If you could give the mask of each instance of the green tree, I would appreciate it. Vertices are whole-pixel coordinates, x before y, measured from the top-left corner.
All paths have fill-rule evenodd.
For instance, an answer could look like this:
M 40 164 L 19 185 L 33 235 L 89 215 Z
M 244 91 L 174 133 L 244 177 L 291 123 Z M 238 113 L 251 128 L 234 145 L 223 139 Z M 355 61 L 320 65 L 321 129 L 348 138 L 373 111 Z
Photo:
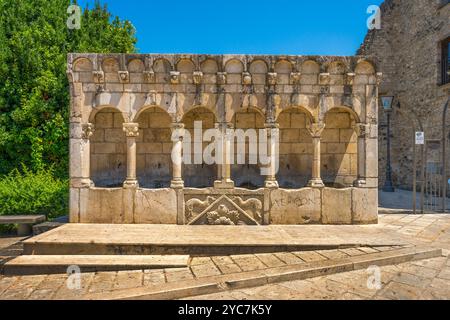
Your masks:
M 70 30 L 66 24 L 69 15 L 66 11 L 71 4 L 71 0 L 0 0 L 0 174 L 5 174 L 16 168 L 21 168 L 21 163 L 35 172 L 53 166 L 56 177 L 67 178 L 68 170 L 68 138 L 69 86 L 66 74 L 66 66 L 67 54 L 71 52 L 126 53 L 135 52 L 136 41 L 134 28 L 131 23 L 112 16 L 106 6 L 101 6 L 97 1 L 92 9 L 85 8 L 82 15 L 80 29 Z

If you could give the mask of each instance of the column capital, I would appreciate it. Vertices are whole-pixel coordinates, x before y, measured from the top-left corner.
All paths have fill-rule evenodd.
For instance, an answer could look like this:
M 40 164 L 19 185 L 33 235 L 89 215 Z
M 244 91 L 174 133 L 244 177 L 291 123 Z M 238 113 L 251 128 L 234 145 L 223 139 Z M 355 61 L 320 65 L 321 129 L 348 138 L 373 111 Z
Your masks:
M 370 132 L 370 126 L 369 124 L 361 123 L 356 123 L 354 126 L 354 128 L 359 138 L 365 138 L 369 136 Z
M 139 124 L 137 123 L 124 123 L 123 126 L 123 130 L 126 134 L 127 137 L 138 137 L 139 135 Z
M 171 129 L 172 131 L 185 129 L 185 125 L 182 123 L 172 123 L 171 125 Z
M 82 124 L 82 139 L 90 139 L 90 138 L 93 134 L 95 132 L 94 125 L 91 123 L 85 123 L 87 124 Z
M 320 123 L 313 123 L 309 126 L 308 131 L 313 138 L 320 138 L 322 133 L 325 128 L 325 124 L 322 122 L 318 122 Z

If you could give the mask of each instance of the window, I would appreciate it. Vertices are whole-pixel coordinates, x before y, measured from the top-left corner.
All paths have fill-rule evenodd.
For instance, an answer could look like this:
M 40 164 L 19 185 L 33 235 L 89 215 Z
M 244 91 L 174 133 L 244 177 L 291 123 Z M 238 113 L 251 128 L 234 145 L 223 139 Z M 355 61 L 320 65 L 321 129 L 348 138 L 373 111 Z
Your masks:
M 442 84 L 446 84 L 450 83 L 450 58 L 449 54 L 450 44 L 450 37 L 448 38 L 442 42 L 442 58 L 441 62 L 442 68 L 442 73 L 441 77 L 442 81 Z

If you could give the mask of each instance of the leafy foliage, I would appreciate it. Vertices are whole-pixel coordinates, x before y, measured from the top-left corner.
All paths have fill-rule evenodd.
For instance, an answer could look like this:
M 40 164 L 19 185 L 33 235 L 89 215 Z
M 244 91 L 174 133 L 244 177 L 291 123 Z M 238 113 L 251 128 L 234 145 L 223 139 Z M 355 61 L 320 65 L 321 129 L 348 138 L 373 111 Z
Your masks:
M 0 215 L 44 214 L 51 219 L 68 213 L 68 181 L 59 179 L 54 177 L 54 173 L 52 169 L 41 170 L 35 173 L 25 168 L 21 171 L 15 169 L 7 175 L 0 179 Z
M 136 38 L 134 28 L 129 21 L 123 21 L 116 17 L 112 17 L 107 8 L 97 2 L 93 9 L 86 8 L 82 15 L 80 30 L 68 30 L 66 23 L 68 17 L 67 10 L 71 0 L 26 0 L 20 1 L 0 0 L 0 174 L 6 174 L 15 168 L 19 168 L 22 163 L 33 171 L 38 172 L 37 177 L 44 178 L 38 173 L 52 165 L 52 173 L 63 179 L 68 177 L 68 142 L 69 88 L 66 72 L 66 64 L 67 54 L 71 52 L 97 52 L 101 53 L 120 52 L 129 53 L 135 51 Z M 7 181 L 12 182 L 11 177 L 21 178 L 15 172 L 12 176 L 8 176 Z M 24 177 L 31 180 L 29 171 Z

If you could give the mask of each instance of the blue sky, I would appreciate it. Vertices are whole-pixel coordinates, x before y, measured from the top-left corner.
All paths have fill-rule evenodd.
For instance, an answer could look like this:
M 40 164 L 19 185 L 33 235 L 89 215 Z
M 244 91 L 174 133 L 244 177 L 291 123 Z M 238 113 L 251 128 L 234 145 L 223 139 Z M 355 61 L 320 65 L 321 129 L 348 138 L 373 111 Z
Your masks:
M 216 54 L 232 53 L 259 54 L 292 54 L 353 55 L 361 44 L 367 31 L 366 21 L 370 15 L 365 12 L 370 4 L 379 5 L 383 0 L 317 0 L 313 1 L 235 0 L 218 1 L 214 0 L 185 1 L 177 0 L 102 0 L 113 14 L 131 21 L 136 28 L 138 40 L 138 49 L 140 53 L 193 53 Z M 91 7 L 95 0 L 82 0 L 78 2 L 84 7 L 88 2 Z

